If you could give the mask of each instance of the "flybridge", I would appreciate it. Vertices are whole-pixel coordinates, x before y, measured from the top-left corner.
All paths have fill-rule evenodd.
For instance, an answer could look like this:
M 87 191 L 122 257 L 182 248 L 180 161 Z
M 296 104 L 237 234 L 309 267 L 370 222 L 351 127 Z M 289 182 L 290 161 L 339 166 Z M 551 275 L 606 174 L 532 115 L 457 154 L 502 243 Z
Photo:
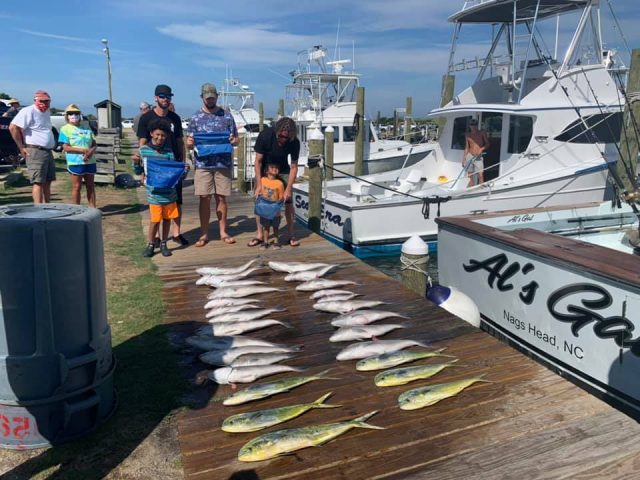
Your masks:
M 461 11 L 449 17 L 449 22 L 460 23 L 492 23 L 515 22 L 522 22 L 554 16 L 581 10 L 594 1 L 591 0 L 472 0 L 466 1 Z

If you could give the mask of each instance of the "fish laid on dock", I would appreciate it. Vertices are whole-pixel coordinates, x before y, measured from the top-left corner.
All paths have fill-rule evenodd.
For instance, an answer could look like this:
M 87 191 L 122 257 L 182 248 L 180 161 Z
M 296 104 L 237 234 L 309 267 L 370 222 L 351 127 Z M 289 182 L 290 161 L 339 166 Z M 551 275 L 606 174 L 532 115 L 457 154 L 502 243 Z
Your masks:
M 254 285 L 264 285 L 266 282 L 255 280 L 228 280 L 220 281 L 216 280 L 211 277 L 202 277 L 201 282 L 196 284 L 201 285 L 205 285 L 214 288 L 237 287 L 249 286 Z
M 362 300 L 331 301 L 321 299 L 318 302 L 314 303 L 313 308 L 317 310 L 332 313 L 346 314 L 357 310 L 371 308 L 384 304 L 385 302 L 380 301 Z
M 310 382 L 320 380 L 337 380 L 339 379 L 326 376 L 330 372 L 330 368 L 317 374 L 305 376 L 297 376 L 266 383 L 252 385 L 246 388 L 234 393 L 225 399 L 222 403 L 227 406 L 244 404 L 256 400 L 269 397 L 280 393 L 287 392 L 295 388 Z
M 305 282 L 323 277 L 326 274 L 336 266 L 333 265 L 329 265 L 325 267 L 315 270 L 308 270 L 300 272 L 296 272 L 288 274 L 284 278 L 285 281 L 294 281 Z
M 381 354 L 365 358 L 357 362 L 356 366 L 356 370 L 361 371 L 366 371 L 381 370 L 407 363 L 421 359 L 439 356 L 455 358 L 454 356 L 442 354 L 445 348 L 428 351 L 413 351 L 403 350 Z
M 248 345 L 250 346 L 237 347 L 226 350 L 212 350 L 202 354 L 198 358 L 205 363 L 216 366 L 228 366 L 237 358 L 243 355 L 259 353 L 292 353 L 300 351 L 303 347 L 299 346 L 270 346 Z
M 248 296 L 265 293 L 281 291 L 286 291 L 286 290 L 273 287 L 257 286 L 247 286 L 245 287 L 226 287 L 220 288 L 208 294 L 207 298 L 210 300 L 220 298 L 242 298 Z
M 261 430 L 268 427 L 282 423 L 297 417 L 313 409 L 334 408 L 340 407 L 342 405 L 332 405 L 323 403 L 333 392 L 329 392 L 313 402 L 249 412 L 231 416 L 225 419 L 221 428 L 224 432 L 236 433 L 251 432 Z
M 206 315 L 209 316 L 221 315 L 223 314 L 243 311 L 255 309 L 260 309 L 261 307 L 252 303 L 246 303 L 248 304 L 233 305 L 217 307 L 208 309 Z
M 198 286 L 204 284 L 212 286 L 216 286 L 221 284 L 225 282 L 241 280 L 255 272 L 256 271 L 261 270 L 265 267 L 253 267 L 242 272 L 234 274 L 220 275 L 209 275 L 203 276 L 195 282 Z
M 272 319 L 261 319 L 252 321 L 234 322 L 212 323 L 208 326 L 208 330 L 201 330 L 209 335 L 220 336 L 237 335 L 275 325 L 280 325 L 286 328 L 294 328 L 288 323 Z
M 466 388 L 477 382 L 482 381 L 492 383 L 491 381 L 483 380 L 484 374 L 482 375 L 457 381 L 421 387 L 404 392 L 398 398 L 398 403 L 401 410 L 413 410 L 432 405 L 444 399 L 452 397 L 456 395 Z
M 263 365 L 269 365 L 281 362 L 281 361 L 289 359 L 295 356 L 293 353 L 253 353 L 249 354 L 245 354 L 237 358 L 230 363 L 229 366 L 234 367 L 254 366 Z
M 313 300 L 317 300 L 322 297 L 333 296 L 343 295 L 345 296 L 350 295 L 357 296 L 361 295 L 348 290 L 338 289 L 324 289 L 315 291 L 311 294 L 309 298 Z
M 406 328 L 402 325 L 396 324 L 380 324 L 376 325 L 364 325 L 339 328 L 329 339 L 330 342 L 339 342 L 365 340 L 384 335 L 398 328 Z
M 388 352 L 400 350 L 414 346 L 428 347 L 424 343 L 413 340 L 379 340 L 375 341 L 360 342 L 347 346 L 335 356 L 338 361 L 342 361 L 360 359 Z
M 407 317 L 397 313 L 389 311 L 375 310 L 363 310 L 359 311 L 356 311 L 341 315 L 331 320 L 331 325 L 338 327 L 346 327 L 360 325 L 365 325 L 384 319 L 392 317 L 406 319 Z
M 385 428 L 364 423 L 378 412 L 374 411 L 349 421 L 328 424 L 314 425 L 306 427 L 276 431 L 262 435 L 245 444 L 238 453 L 238 460 L 246 462 L 265 460 L 296 451 L 304 448 L 320 446 L 328 442 L 354 428 L 364 428 L 381 430 Z
M 293 262 L 283 262 L 269 261 L 267 265 L 275 271 L 279 272 L 292 273 L 323 268 L 327 267 L 331 264 L 323 263 Z M 331 265 L 333 267 L 339 265 Z
M 210 323 L 237 322 L 255 320 L 266 316 L 275 313 L 286 311 L 286 308 L 274 307 L 275 308 L 260 309 L 248 311 L 231 312 L 218 315 L 212 315 L 209 311 L 206 315 L 206 317 Z
M 204 307 L 205 309 L 209 309 L 230 306 L 235 306 L 248 304 L 259 303 L 262 301 L 258 299 L 237 298 L 223 297 L 219 298 L 212 299 L 207 302 Z
M 201 275 L 224 275 L 235 274 L 240 273 L 248 269 L 257 262 L 259 262 L 261 258 L 257 258 L 248 262 L 241 266 L 237 267 L 201 267 L 196 270 L 197 273 Z
M 333 288 L 348 285 L 357 285 L 357 283 L 352 281 L 346 280 L 315 279 L 315 280 L 308 281 L 296 286 L 296 290 L 301 291 L 313 291 Z
M 264 346 L 279 347 L 283 345 L 260 339 L 243 336 L 211 336 L 211 326 L 203 326 L 196 331 L 197 335 L 188 337 L 185 341 L 188 344 L 206 351 L 215 350 L 223 350 L 247 346 Z
M 284 365 L 262 365 L 260 366 L 236 367 L 224 367 L 216 369 L 208 374 L 209 379 L 219 384 L 250 383 L 260 378 L 280 373 L 293 371 L 300 372 L 304 370 L 303 368 Z
M 453 365 L 458 360 L 456 359 L 446 363 L 424 365 L 409 367 L 404 367 L 387 370 L 378 374 L 374 378 L 374 382 L 377 387 L 388 387 L 402 385 L 421 379 L 427 379 L 435 375 L 446 368 Z

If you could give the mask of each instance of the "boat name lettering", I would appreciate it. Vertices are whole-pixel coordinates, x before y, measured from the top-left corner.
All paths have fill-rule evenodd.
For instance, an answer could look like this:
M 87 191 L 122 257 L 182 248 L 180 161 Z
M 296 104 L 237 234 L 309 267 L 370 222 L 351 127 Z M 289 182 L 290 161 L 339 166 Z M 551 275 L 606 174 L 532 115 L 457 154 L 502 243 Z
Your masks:
M 518 223 L 529 222 L 534 220 L 534 215 L 525 214 L 523 215 L 515 215 L 508 220 L 507 223 Z
M 575 337 L 579 337 L 579 330 L 594 321 L 593 330 L 596 336 L 602 339 L 612 339 L 620 348 L 629 348 L 633 355 L 640 357 L 640 338 L 632 339 L 632 333 L 635 328 L 634 324 L 626 317 L 617 315 L 604 317 L 594 311 L 609 307 L 612 303 L 612 296 L 606 289 L 594 284 L 579 283 L 566 286 L 557 290 L 550 295 L 547 301 L 547 307 L 551 315 L 559 321 L 571 323 L 571 332 Z M 562 301 L 570 302 L 569 299 L 579 301 L 580 305 L 569 303 L 560 310 L 558 304 Z M 596 299 L 591 298 L 593 293 L 597 295 Z M 586 293 L 589 297 L 585 298 Z
M 328 211 L 323 208 L 324 212 L 324 217 L 330 222 L 341 227 L 345 225 L 340 215 L 335 215 Z M 295 195 L 295 206 L 296 208 L 308 211 L 309 209 L 309 202 L 303 199 L 303 197 L 299 195 Z
M 512 283 L 506 283 L 514 276 L 519 273 L 526 275 L 535 270 L 534 264 L 528 263 L 521 267 L 519 262 L 514 262 L 510 263 L 506 254 L 499 254 L 481 261 L 470 258 L 468 265 L 463 264 L 464 271 L 471 273 L 481 270 L 486 270 L 489 274 L 487 280 L 489 287 L 493 289 L 495 284 L 496 288 L 502 292 L 512 290 L 514 287 Z M 533 301 L 539 285 L 536 281 L 533 280 L 522 287 L 518 295 L 521 301 L 529 306 Z

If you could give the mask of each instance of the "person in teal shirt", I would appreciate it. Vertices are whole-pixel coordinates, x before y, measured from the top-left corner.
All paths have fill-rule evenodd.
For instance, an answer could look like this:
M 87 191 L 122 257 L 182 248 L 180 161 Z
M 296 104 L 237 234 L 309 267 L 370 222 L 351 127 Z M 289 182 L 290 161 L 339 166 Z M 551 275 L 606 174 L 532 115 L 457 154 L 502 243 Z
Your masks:
M 88 205 L 96 209 L 96 198 L 94 180 L 94 176 L 96 172 L 96 163 L 93 155 L 97 147 L 94 135 L 90 128 L 81 126 L 80 124 L 82 117 L 79 107 L 75 104 L 70 104 L 65 110 L 65 119 L 67 123 L 60 129 L 58 141 L 62 146 L 66 156 L 67 169 L 71 175 L 72 183 L 72 202 L 80 205 L 82 183 L 85 182 Z

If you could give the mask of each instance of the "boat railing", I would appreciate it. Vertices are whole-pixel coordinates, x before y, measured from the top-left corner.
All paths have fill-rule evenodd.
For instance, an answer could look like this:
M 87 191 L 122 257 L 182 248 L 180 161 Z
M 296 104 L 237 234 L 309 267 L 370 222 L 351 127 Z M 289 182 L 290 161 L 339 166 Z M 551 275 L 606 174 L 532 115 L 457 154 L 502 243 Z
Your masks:
M 459 62 L 451 64 L 449 68 L 449 74 L 461 71 L 478 69 L 487 66 L 499 66 L 511 64 L 511 56 L 504 54 L 506 55 L 497 55 L 489 57 L 480 57 L 477 56 L 472 59 L 463 59 Z M 486 59 L 489 58 L 489 61 Z

